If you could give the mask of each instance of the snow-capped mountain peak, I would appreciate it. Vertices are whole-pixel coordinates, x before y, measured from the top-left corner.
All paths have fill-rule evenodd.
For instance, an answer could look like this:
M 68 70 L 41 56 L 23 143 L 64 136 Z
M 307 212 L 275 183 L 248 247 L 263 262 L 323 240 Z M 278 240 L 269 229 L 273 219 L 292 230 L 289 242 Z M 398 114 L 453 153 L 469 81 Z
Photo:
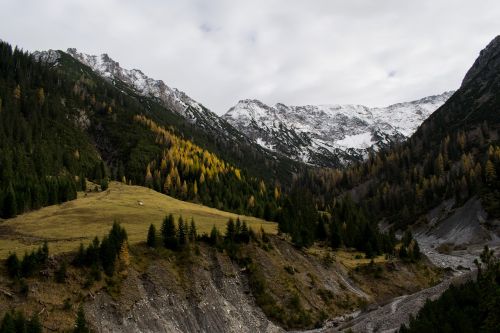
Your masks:
M 70 48 L 66 53 L 89 68 L 97 74 L 114 84 L 123 83 L 134 91 L 138 95 L 155 99 L 160 103 L 211 135 L 224 138 L 233 142 L 249 139 L 268 150 L 279 153 L 296 160 L 319 166 L 342 166 L 365 157 L 369 151 L 377 150 L 411 135 L 424 120 L 450 97 L 453 92 L 447 92 L 440 95 L 426 97 L 416 101 L 396 104 L 381 108 L 372 108 L 362 105 L 348 104 L 290 106 L 280 103 L 270 107 L 259 100 L 251 99 L 241 100 L 222 117 L 218 116 L 180 90 L 170 87 L 162 81 L 151 78 L 138 69 L 126 69 L 106 53 L 99 55 L 89 55 Z M 50 50 L 32 53 L 34 57 L 56 66 L 63 52 Z
M 371 108 L 363 105 L 347 104 L 290 106 L 280 103 L 273 106 L 268 106 L 260 101 L 251 99 L 241 100 L 222 117 L 231 124 L 262 146 L 310 164 L 325 166 L 341 166 L 363 158 L 369 151 L 376 150 L 410 136 L 427 117 L 438 108 L 454 93 L 446 92 L 440 95 L 426 97 L 416 101 L 394 104 L 387 107 L 379 107 Z
M 199 111 L 203 109 L 201 105 L 190 98 L 183 92 L 175 88 L 171 88 L 162 81 L 151 78 L 146 75 L 139 69 L 126 69 L 121 67 L 119 63 L 111 58 L 108 54 L 104 53 L 99 56 L 86 54 L 79 52 L 74 48 L 70 48 L 66 51 L 71 56 L 89 67 L 102 77 L 112 80 L 119 80 L 136 90 L 140 95 L 157 98 L 164 102 L 168 106 L 182 115 L 191 120 L 196 120 L 188 112 L 189 105 Z
M 100 55 L 91 55 L 80 52 L 75 48 L 68 48 L 66 53 L 78 61 L 87 66 L 98 75 L 114 83 L 120 81 L 129 87 L 139 95 L 156 99 L 167 108 L 177 113 L 183 117 L 188 121 L 210 132 L 230 138 L 234 136 L 235 130 L 227 130 L 230 126 L 227 122 L 180 90 L 170 87 L 161 80 L 151 78 L 138 69 L 127 69 L 120 66 L 120 63 L 112 59 L 108 54 L 104 53 Z M 34 57 L 40 60 L 53 65 L 57 65 L 62 51 L 49 50 L 47 51 L 38 51 L 33 53 Z

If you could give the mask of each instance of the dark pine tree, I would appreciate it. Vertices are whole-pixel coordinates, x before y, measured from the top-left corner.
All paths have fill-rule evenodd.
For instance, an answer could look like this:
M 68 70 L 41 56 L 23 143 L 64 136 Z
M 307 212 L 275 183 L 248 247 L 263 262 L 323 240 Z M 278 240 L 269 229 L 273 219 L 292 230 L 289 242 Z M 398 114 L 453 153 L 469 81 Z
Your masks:
M 243 222 L 241 228 L 241 230 L 239 238 L 241 242 L 248 243 L 250 240 L 250 233 L 247 225 L 246 222 Z
M 40 322 L 39 318 L 36 311 L 27 323 L 26 328 L 26 333 L 42 333 L 42 326 Z
M 83 306 L 80 306 L 78 311 L 76 320 L 75 325 L 75 329 L 74 327 L 73 333 L 89 333 L 90 331 L 87 326 L 85 315 L 84 311 Z
M 164 218 L 161 230 L 161 233 L 164 247 L 170 249 L 175 250 L 178 246 L 178 242 L 176 228 L 173 215 L 171 214 Z
M 19 311 L 13 314 L 15 329 L 16 332 L 28 332 L 27 329 L 27 324 L 28 322 L 25 317 L 23 312 L 21 311 Z
M 234 242 L 236 235 L 236 228 L 234 220 L 231 218 L 230 218 L 227 223 L 226 228 L 225 240 L 228 242 Z
M 195 242 L 196 241 L 197 231 L 195 222 L 193 218 L 192 217 L 191 221 L 188 234 L 188 238 L 191 243 Z
M 13 278 L 18 277 L 20 273 L 20 263 L 16 253 L 11 253 L 8 257 L 6 261 L 6 265 L 7 271 L 10 277 Z
M 11 218 L 16 216 L 17 214 L 17 207 L 16 196 L 14 191 L 12 185 L 9 185 L 7 192 L 4 199 L 2 214 L 2 217 L 7 218 Z
M 153 225 L 155 224 L 151 224 L 148 231 L 147 240 L 147 245 L 152 248 L 155 248 L 157 244 L 156 243 L 157 236 L 156 233 L 156 227 Z
M 0 328 L 0 332 L 3 333 L 16 333 L 16 328 L 13 316 L 12 315 L 10 312 L 6 312 L 3 318 Z
M 178 222 L 178 243 L 181 248 L 185 246 L 186 244 L 186 226 L 182 218 L 183 217 L 179 217 Z
M 219 237 L 219 233 L 215 226 L 216 225 L 214 225 L 211 230 L 209 238 L 209 243 L 212 245 L 216 245 L 218 243 Z

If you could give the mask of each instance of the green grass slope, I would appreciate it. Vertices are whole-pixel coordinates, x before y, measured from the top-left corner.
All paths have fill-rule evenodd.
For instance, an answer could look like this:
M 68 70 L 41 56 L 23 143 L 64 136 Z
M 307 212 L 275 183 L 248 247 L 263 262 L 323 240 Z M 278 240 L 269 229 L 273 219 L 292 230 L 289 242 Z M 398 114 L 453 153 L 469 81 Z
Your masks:
M 237 219 L 238 215 L 197 204 L 181 201 L 147 188 L 138 186 L 130 186 L 117 182 L 111 182 L 108 190 L 102 192 L 78 193 L 78 199 L 58 205 L 53 205 L 6 220 L 0 224 L 0 258 L 6 258 L 10 252 L 16 252 L 21 255 L 26 251 L 39 246 L 43 241 L 48 240 L 51 254 L 75 251 L 81 242 L 87 245 L 96 235 L 100 237 L 107 234 L 114 220 L 118 221 L 126 228 L 131 245 L 145 240 L 149 225 L 153 222 L 159 231 L 163 218 L 171 212 L 177 219 L 180 215 L 186 220 L 195 219 L 199 234 L 208 233 L 214 225 L 223 232 L 225 225 L 229 218 Z M 263 227 L 266 232 L 273 234 L 277 232 L 277 224 L 252 217 L 244 216 L 238 216 L 256 231 Z

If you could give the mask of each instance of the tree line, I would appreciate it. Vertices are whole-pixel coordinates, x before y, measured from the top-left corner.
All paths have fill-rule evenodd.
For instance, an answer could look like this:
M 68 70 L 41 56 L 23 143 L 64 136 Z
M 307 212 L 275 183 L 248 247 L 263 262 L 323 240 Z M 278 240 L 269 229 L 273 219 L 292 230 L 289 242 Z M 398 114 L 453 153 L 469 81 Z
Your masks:
M 30 318 L 26 318 L 26 317 L 22 311 L 7 311 L 4 315 L 2 320 L 0 323 L 0 333 L 43 333 L 43 328 L 39 318 L 35 311 Z M 84 311 L 82 306 L 80 306 L 76 317 L 74 329 L 70 332 L 77 333 L 89 333 L 90 331 L 87 325 L 85 318 Z
M 153 248 L 160 246 L 175 251 L 180 251 L 184 249 L 190 244 L 196 244 L 197 241 L 202 241 L 213 246 L 232 245 L 234 244 L 247 243 L 253 238 L 255 238 L 255 234 L 253 230 L 247 226 L 246 222 L 237 218 L 235 222 L 231 217 L 226 224 L 226 231 L 223 236 L 214 224 L 210 233 L 198 234 L 196 224 L 192 217 L 189 223 L 185 222 L 182 216 L 179 216 L 176 224 L 173 214 L 168 214 L 163 221 L 159 233 L 156 229 L 155 225 L 151 224 L 148 230 L 146 241 L 147 246 Z
M 39 272 L 41 268 L 45 266 L 47 262 L 49 254 L 49 251 L 47 242 L 43 242 L 45 243 L 35 251 L 31 251 L 30 253 L 26 252 L 20 261 L 16 253 L 10 253 L 5 263 L 7 271 L 10 277 L 14 279 L 32 277 L 34 274 Z
M 86 247 L 81 243 L 75 258 L 73 260 L 73 265 L 77 267 L 88 267 L 92 268 L 95 274 L 99 276 L 98 272 L 102 269 L 107 276 L 112 276 L 116 270 L 120 261 L 127 261 L 129 256 L 128 252 L 127 235 L 126 230 L 115 221 L 109 233 L 100 240 L 96 235 L 95 239 Z
M 26 318 L 22 311 L 7 311 L 4 315 L 2 320 L 0 324 L 0 333 L 42 333 L 43 331 L 39 318 L 35 311 L 30 318 Z
M 398 256 L 403 259 L 411 261 L 416 261 L 420 259 L 419 245 L 408 230 L 399 242 L 391 229 L 386 233 L 380 231 L 376 220 L 369 219 L 366 211 L 352 200 L 349 195 L 336 198 L 326 211 L 317 211 L 312 193 L 305 188 L 295 188 L 284 200 L 283 207 L 278 216 L 279 231 L 290 234 L 292 242 L 299 247 L 308 247 L 317 241 L 322 242 L 334 249 L 343 247 L 356 249 L 365 253 L 370 258 L 383 253 Z M 401 243 L 400 250 L 395 249 L 397 244 Z

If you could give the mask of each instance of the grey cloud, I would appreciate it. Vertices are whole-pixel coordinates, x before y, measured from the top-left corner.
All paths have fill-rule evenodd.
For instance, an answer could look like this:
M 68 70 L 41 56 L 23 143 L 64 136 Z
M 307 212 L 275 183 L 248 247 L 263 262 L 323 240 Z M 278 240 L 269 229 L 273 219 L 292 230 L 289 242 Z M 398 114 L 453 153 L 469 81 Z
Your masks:
M 365 104 L 375 106 L 413 99 L 457 88 L 465 72 L 485 45 L 500 32 L 500 3 L 495 0 L 470 1 L 460 0 L 433 0 L 411 1 L 389 0 L 315 0 L 263 0 L 247 1 L 225 0 L 143 0 L 72 0 L 3 0 L 0 15 L 0 38 L 30 50 L 75 47 L 86 53 L 107 53 L 125 67 L 142 69 L 146 74 L 184 91 L 219 114 L 223 113 L 239 99 L 256 98 L 271 104 L 278 102 L 290 104 L 347 103 Z

